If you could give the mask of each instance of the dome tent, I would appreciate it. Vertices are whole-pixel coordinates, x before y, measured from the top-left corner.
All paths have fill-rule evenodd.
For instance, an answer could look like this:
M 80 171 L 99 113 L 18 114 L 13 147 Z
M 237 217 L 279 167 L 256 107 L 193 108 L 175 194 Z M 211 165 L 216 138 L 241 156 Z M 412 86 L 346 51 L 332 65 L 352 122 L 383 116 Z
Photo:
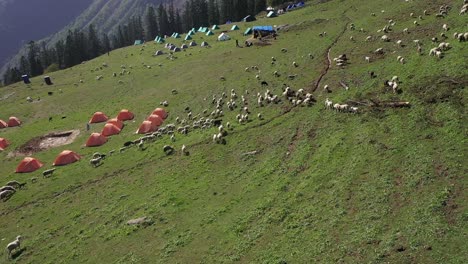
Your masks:
M 208 43 L 204 41 L 204 42 L 201 43 L 201 46 L 203 47 L 207 47 L 210 45 Z
M 5 128 L 9 127 L 8 126 L 8 125 L 5 121 L 1 120 L 0 121 L 0 129 Z
M 88 139 L 86 143 L 86 146 L 89 147 L 100 146 L 106 143 L 107 142 L 107 138 L 104 136 L 98 133 L 92 133 Z
M 151 122 L 156 126 L 158 127 L 162 125 L 163 121 L 163 120 L 160 116 L 156 114 L 153 114 L 151 115 L 146 119 Z
M 189 46 L 193 46 L 191 47 L 196 46 L 197 46 L 197 43 L 194 41 L 193 41 L 189 43 Z
M 64 150 L 57 156 L 53 164 L 55 166 L 61 166 L 70 164 L 80 160 L 81 158 L 78 154 L 72 151 L 68 150 Z
M 37 170 L 43 166 L 43 163 L 36 159 L 31 157 L 25 157 L 20 163 L 17 168 L 16 171 L 16 173 L 26 173 L 33 172 Z
M 186 49 L 189 48 L 186 44 L 182 44 L 180 48 L 182 49 Z
M 146 120 L 144 121 L 143 121 L 136 133 L 140 134 L 144 134 L 157 131 L 157 126 L 153 123 L 150 121 Z
M 111 118 L 113 119 L 109 119 L 107 122 L 107 123 L 112 124 L 119 128 L 120 129 L 122 129 L 124 127 L 124 123 L 120 120 L 117 118 Z
M 153 115 L 157 115 L 163 119 L 163 120 L 167 118 L 168 114 L 163 108 L 156 108 L 152 113 Z
M 134 118 L 134 114 L 128 110 L 126 109 L 124 109 L 120 111 L 117 117 L 118 120 L 123 121 L 132 120 Z
M 21 125 L 21 121 L 16 117 L 12 116 L 11 118 L 10 116 L 8 123 L 8 127 L 14 127 L 19 126 Z
M 157 56 L 165 54 L 160 50 L 157 50 L 154 55 Z
M 108 137 L 106 136 L 110 136 L 115 135 L 120 133 L 121 129 L 119 128 L 115 125 L 111 123 L 106 123 L 102 131 L 101 132 L 102 135 Z
M 97 123 L 104 122 L 108 120 L 108 117 L 102 112 L 95 112 L 89 122 L 90 123 Z
M 231 27 L 231 31 L 238 30 L 239 30 L 239 27 L 236 25 L 234 25 Z
M 232 39 L 228 36 L 230 35 L 224 34 L 226 33 L 221 33 L 218 37 L 218 41 L 226 41 Z
M 8 147 L 9 146 L 9 142 L 5 139 L 4 138 L 0 138 L 0 151 L 1 151 Z

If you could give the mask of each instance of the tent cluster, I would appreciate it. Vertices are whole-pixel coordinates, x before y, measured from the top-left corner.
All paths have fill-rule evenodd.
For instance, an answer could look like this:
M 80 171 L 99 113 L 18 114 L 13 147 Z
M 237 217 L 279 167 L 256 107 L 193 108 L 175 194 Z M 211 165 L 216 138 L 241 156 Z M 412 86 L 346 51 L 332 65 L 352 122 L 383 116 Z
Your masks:
M 44 166 L 44 163 L 43 163 L 37 159 L 32 157 L 25 157 L 18 165 L 15 172 L 18 173 L 28 173 L 33 172 Z M 74 152 L 70 150 L 64 150 L 56 157 L 52 165 L 55 166 L 62 166 L 70 164 L 79 161 L 81 158 L 81 156 Z
M 89 123 L 95 123 L 106 122 L 101 132 L 102 133 L 92 133 L 86 142 L 85 146 L 89 147 L 100 146 L 106 143 L 109 136 L 116 135 L 120 133 L 124 126 L 123 121 L 131 120 L 134 118 L 134 114 L 126 109 L 122 109 L 119 113 L 116 118 L 109 119 L 104 113 L 98 112 L 94 113 Z
M 2 120 L 0 120 L 0 129 L 6 128 L 9 127 L 14 127 L 19 126 L 21 125 L 21 121 L 16 117 L 13 116 L 9 118 L 8 122 L 6 122 Z
M 168 115 L 166 111 L 162 108 L 156 108 L 148 117 L 147 119 L 143 121 L 136 133 L 141 134 L 156 132 L 163 123 L 165 119 L 166 119 Z

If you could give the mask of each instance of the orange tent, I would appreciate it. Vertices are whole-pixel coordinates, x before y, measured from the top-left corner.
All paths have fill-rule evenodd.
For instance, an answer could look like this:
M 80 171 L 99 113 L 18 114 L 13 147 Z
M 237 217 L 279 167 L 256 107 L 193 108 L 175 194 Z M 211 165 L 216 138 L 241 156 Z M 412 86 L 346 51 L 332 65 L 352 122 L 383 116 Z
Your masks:
M 8 127 L 8 126 L 6 122 L 2 120 L 0 120 L 0 129 Z
M 88 139 L 86 143 L 86 145 L 87 147 L 100 146 L 106 143 L 107 142 L 107 138 L 104 136 L 98 133 L 92 133 L 90 137 Z
M 113 119 L 109 119 L 107 122 L 108 124 L 112 124 L 119 128 L 120 130 L 122 129 L 124 125 L 122 121 L 116 118 L 111 118 Z
M 5 149 L 5 148 L 9 146 L 9 142 L 5 139 L 4 138 L 0 138 L 0 151 Z
M 97 123 L 104 122 L 108 120 L 108 118 L 104 113 L 100 112 L 95 112 L 89 122 L 90 123 Z
M 106 123 L 101 133 L 104 136 L 110 136 L 115 135 L 120 133 L 121 129 L 118 128 L 118 127 L 111 123 Z
M 16 173 L 26 173 L 35 171 L 43 166 L 43 163 L 36 159 L 31 157 L 25 157 L 20 163 L 17 168 L 16 171 Z
M 64 150 L 57 156 L 53 164 L 55 166 L 60 166 L 70 164 L 80 160 L 81 158 L 78 154 L 72 151 L 68 150 Z
M 117 117 L 117 119 L 122 121 L 131 120 L 134 118 L 134 114 L 128 110 L 126 109 L 122 109 L 124 110 L 121 110 Z
M 8 123 L 8 127 L 15 127 L 20 125 L 21 123 L 21 121 L 17 118 L 12 116 L 11 118 L 10 116 Z
M 168 115 L 166 111 L 162 108 L 156 108 L 153 112 L 152 114 L 158 115 L 164 119 L 166 119 Z
M 158 127 L 162 125 L 163 121 L 163 120 L 159 115 L 154 114 L 150 115 L 147 119 L 147 120 L 152 122 L 152 123 Z
M 157 131 L 158 127 L 153 123 L 150 121 L 143 121 L 143 123 L 142 123 L 137 131 L 138 134 L 144 134 Z

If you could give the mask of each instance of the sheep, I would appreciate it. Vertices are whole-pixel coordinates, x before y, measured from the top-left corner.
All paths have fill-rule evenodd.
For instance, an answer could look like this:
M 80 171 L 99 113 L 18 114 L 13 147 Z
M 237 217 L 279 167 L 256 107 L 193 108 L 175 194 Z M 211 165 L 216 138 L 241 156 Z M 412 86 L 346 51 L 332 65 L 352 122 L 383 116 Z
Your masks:
M 381 40 L 385 42 L 389 42 L 390 40 L 390 39 L 387 35 L 383 35 L 381 38 Z
M 403 29 L 403 33 L 409 34 L 410 33 L 408 28 L 404 28 L 406 29 Z
M 358 107 L 351 107 L 350 106 L 349 111 L 355 114 L 358 112 Z
M 292 64 L 294 67 L 298 67 L 298 65 L 294 60 Z
M 189 153 L 186 146 L 184 145 L 182 145 L 181 150 L 184 155 L 189 155 Z
M 374 53 L 377 54 L 384 54 L 384 52 L 383 48 L 379 48 L 375 50 Z
M 90 160 L 90 165 L 94 167 L 94 168 L 98 167 L 101 163 L 101 159 L 102 160 L 99 156 L 99 158 L 94 158 Z M 120 152 L 122 152 L 121 150 Z
M 11 257 L 11 254 L 13 250 L 16 250 L 21 249 L 21 245 L 20 242 L 22 238 L 21 236 L 17 236 L 15 240 L 7 245 L 6 250 L 8 254 L 8 259 L 12 258 Z
M 325 84 L 323 88 L 324 90 L 325 91 L 329 93 L 331 92 L 331 91 L 328 84 L 326 84 L 326 86 Z
M 451 48 L 450 43 L 445 42 L 441 42 L 438 47 L 440 50 L 445 51 L 450 49 Z
M 399 40 L 395 43 L 401 47 L 404 47 L 404 45 L 402 41 L 403 40 Z
M 447 24 L 443 24 L 442 28 L 446 31 L 449 31 L 449 26 Z
M 10 190 L 3 190 L 5 191 L 1 191 L 0 194 L 0 199 L 4 201 L 8 200 L 14 193 L 14 191 Z
M 415 26 L 419 26 L 419 22 L 415 20 L 413 23 Z
M 366 39 L 366 41 L 368 41 L 372 40 L 372 36 L 367 36 Z
M 122 147 L 119 149 L 119 153 L 121 153 L 125 151 L 128 147 Z
M 261 78 L 259 77 L 261 76 L 257 75 L 254 77 L 258 80 Z
M 24 186 L 25 188 L 26 182 L 25 183 L 21 183 L 17 181 L 10 181 L 6 183 L 6 186 L 11 186 L 18 189 L 22 189 Z
M 366 56 L 365 59 L 366 62 L 370 63 L 370 59 L 372 59 L 368 56 Z
M 257 116 L 259 120 L 263 120 L 263 117 L 261 113 L 258 113 Z
M 166 145 L 163 147 L 163 151 L 164 151 L 166 155 L 170 155 L 173 154 L 174 150 L 174 148 L 172 146 Z
M 331 109 L 331 108 L 333 104 L 331 100 L 328 99 L 330 98 L 326 98 L 325 103 L 326 110 L 327 109 Z
M 55 169 L 56 168 L 50 169 L 43 171 L 42 175 L 43 173 L 43 178 L 46 178 L 50 176 L 54 173 Z

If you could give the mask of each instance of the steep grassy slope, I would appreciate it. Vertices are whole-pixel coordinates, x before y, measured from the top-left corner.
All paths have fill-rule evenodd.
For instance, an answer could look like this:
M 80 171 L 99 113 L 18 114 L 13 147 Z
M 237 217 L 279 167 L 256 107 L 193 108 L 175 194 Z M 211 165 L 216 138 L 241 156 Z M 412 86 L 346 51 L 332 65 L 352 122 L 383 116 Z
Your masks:
M 448 34 L 466 31 L 466 17 L 457 16 L 462 1 L 450 1 L 453 9 L 446 18 L 436 19 L 434 15 L 444 0 L 427 3 L 384 0 L 366 2 L 351 0 L 315 4 L 270 20 L 239 24 L 242 32 L 247 26 L 266 24 L 289 25 L 269 47 L 235 48 L 234 41 L 220 43 L 199 33 L 194 38 L 199 43 L 204 40 L 212 44 L 211 48 L 194 47 L 177 54 L 175 60 L 151 56 L 161 45 L 149 43 L 144 47 L 129 47 L 52 75 L 54 86 L 40 85 L 40 78 L 34 78 L 31 86 L 16 84 L 1 90 L 0 119 L 13 115 L 23 120 L 23 127 L 0 130 L 0 136 L 9 139 L 12 145 L 0 155 L 3 182 L 13 179 L 27 181 L 31 177 L 39 177 L 38 181 L 0 205 L 3 246 L 19 234 L 24 236 L 23 250 L 14 260 L 23 263 L 291 263 L 466 263 L 467 213 L 466 173 L 466 129 L 467 43 L 459 43 L 450 37 L 451 48 L 441 60 L 426 55 L 433 45 L 429 39 L 442 33 L 442 24 L 447 23 L 451 28 Z M 93 152 L 117 149 L 126 141 L 138 138 L 134 134 L 140 122 L 163 100 L 169 100 L 167 124 L 173 122 L 177 116 L 186 117 L 185 109 L 188 105 L 194 114 L 214 109 L 210 98 L 232 89 L 248 98 L 252 121 L 245 125 L 236 124 L 234 116 L 240 112 L 225 110 L 224 123 L 229 121 L 235 125 L 226 138 L 227 145 L 213 144 L 210 138 L 218 129 L 196 130 L 186 135 L 176 135 L 177 141 L 173 143 L 166 137 L 148 145 L 144 152 L 134 148 L 107 158 L 102 166 L 93 169 L 87 162 Z M 54 158 L 62 149 L 72 149 L 85 157 L 81 162 L 58 168 L 54 177 L 43 179 L 39 171 L 24 176 L 12 173 L 22 157 L 9 157 L 8 153 L 35 136 L 70 129 L 81 129 L 80 137 L 70 145 L 41 152 L 33 155 L 50 166 Z M 280 104 L 257 108 L 256 93 L 266 91 L 254 77 L 258 73 L 274 94 L 281 94 L 284 82 L 294 89 L 314 90 L 320 74 L 326 67 L 329 47 L 331 59 L 345 52 L 351 61 L 344 69 L 332 65 L 314 93 L 318 103 L 311 107 L 293 107 L 285 99 Z M 85 124 L 93 112 L 100 110 L 113 117 L 124 107 L 136 113 L 135 122 L 128 122 L 120 135 L 112 137 L 106 145 L 98 148 L 82 148 L 89 133 L 85 131 Z M 338 113 L 325 109 L 323 103 L 326 97 L 336 102 L 360 102 L 398 100 L 411 102 L 411 108 L 378 108 L 359 104 L 360 114 Z M 377 30 L 383 28 L 390 18 L 396 21 L 389 43 L 380 42 Z M 145 229 L 125 225 L 127 219 L 149 216 L 155 223 Z M 395 75 L 401 78 L 401 93 L 395 94 L 383 87 L 383 81 Z M 425 8 L 431 13 L 415 26 L 408 13 L 421 14 Z M 164 144 L 172 144 L 178 149 L 175 155 L 165 156 L 161 149 Z M 417 55 L 412 39 L 421 39 L 425 55 Z M 113 78 L 111 73 L 119 71 L 123 63 L 132 74 Z M 182 156 L 179 150 L 183 143 L 189 147 L 190 156 Z M 387 54 L 377 57 L 371 53 L 382 46 Z M 261 72 L 244 72 L 245 67 L 257 65 Z M 32 103 L 25 102 L 26 96 L 41 97 L 40 101 Z M 364 33 L 349 30 L 350 22 L 363 29 Z M 408 62 L 403 65 L 395 62 L 398 55 L 404 56 Z M 231 32 L 231 36 L 244 42 L 240 32 Z M 401 48 L 394 43 L 401 38 L 408 46 Z M 350 89 L 345 92 L 338 81 L 349 83 Z M 332 93 L 326 93 L 320 88 L 329 83 Z M 258 154 L 247 156 L 241 154 L 257 149 Z M 92 131 L 100 131 L 103 125 L 92 125 Z M 105 61 L 110 67 L 95 71 Z M 369 70 L 378 74 L 374 80 L 369 77 Z M 366 63 L 363 57 L 371 55 L 372 63 Z M 287 74 L 298 74 L 294 80 L 288 80 Z M 365 42 L 367 35 L 372 35 L 376 40 Z M 273 71 L 279 71 L 282 77 L 274 78 Z M 271 64 L 271 56 L 277 57 L 276 65 Z M 328 32 L 324 38 L 318 37 L 322 31 Z M 180 91 L 176 96 L 171 93 L 172 88 Z M 265 120 L 255 118 L 260 111 Z M 411 34 L 401 33 L 408 26 Z M 104 79 L 97 81 L 96 75 L 103 75 Z M 182 40 L 169 39 L 180 45 Z M 300 67 L 291 66 L 294 60 Z M 47 91 L 56 91 L 49 97 Z

